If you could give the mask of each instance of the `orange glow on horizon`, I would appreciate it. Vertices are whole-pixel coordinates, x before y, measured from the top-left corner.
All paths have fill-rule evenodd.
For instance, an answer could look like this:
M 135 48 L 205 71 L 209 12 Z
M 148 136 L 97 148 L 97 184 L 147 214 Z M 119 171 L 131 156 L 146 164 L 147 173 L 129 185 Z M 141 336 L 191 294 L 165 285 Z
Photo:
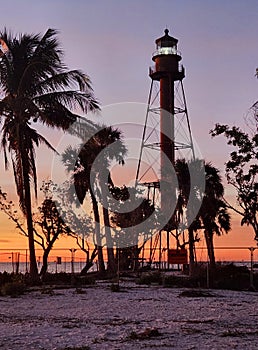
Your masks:
M 232 225 L 233 227 L 229 233 L 219 237 L 217 236 L 214 237 L 215 254 L 217 261 L 234 261 L 250 260 L 250 252 L 247 247 L 257 247 L 251 227 L 243 227 L 239 226 L 239 217 L 234 218 Z M 6 261 L 3 253 L 22 250 L 24 254 L 28 246 L 27 238 L 19 234 L 14 224 L 5 218 L 3 213 L 0 213 L 1 226 L 0 251 L 0 261 Z M 69 249 L 73 248 L 77 249 L 76 256 L 82 258 L 85 256 L 80 250 L 74 238 L 62 236 L 56 242 L 52 254 L 53 259 L 60 254 L 69 258 L 70 254 Z M 207 261 L 207 253 L 203 236 L 203 235 L 200 231 L 201 242 L 195 246 L 198 248 L 196 249 L 198 260 Z M 36 243 L 35 247 L 37 250 L 37 256 L 43 256 L 39 246 Z M 166 248 L 166 241 L 165 236 L 162 239 L 162 248 Z M 170 248 L 175 248 L 175 244 L 174 240 L 170 239 Z M 253 255 L 256 262 L 258 259 L 258 248 Z M 149 245 L 147 242 L 146 247 L 146 256 L 148 256 L 148 249 Z M 165 255 L 163 259 L 166 260 Z
M 256 247 L 256 242 L 254 239 L 254 234 L 251 226 L 240 226 L 241 217 L 231 212 L 232 220 L 232 230 L 227 234 L 220 237 L 214 236 L 214 243 L 215 247 L 228 247 L 228 249 L 216 249 L 215 252 L 216 259 L 219 261 L 232 260 L 236 260 L 240 261 L 249 259 L 249 253 L 248 249 L 232 249 L 229 247 Z M 16 249 L 20 249 L 24 250 L 28 249 L 28 245 L 27 238 L 19 234 L 14 223 L 7 219 L 7 218 L 4 214 L 0 212 L 0 252 L 9 252 Z M 137 164 L 136 160 L 130 160 L 125 166 L 115 165 L 112 169 L 112 177 L 114 182 L 117 186 L 130 185 L 134 186 L 136 168 Z M 62 237 L 54 244 L 54 249 L 67 249 L 68 251 L 64 253 L 69 255 L 69 249 L 72 248 L 78 249 L 76 255 L 79 254 L 79 250 L 74 239 L 67 237 Z M 205 247 L 205 243 L 202 232 L 200 233 L 201 241 L 197 249 L 197 253 L 201 260 L 207 260 L 207 255 Z M 2 188 L 8 192 L 9 201 L 10 199 L 17 201 L 17 197 L 14 191 L 14 184 L 8 183 L 6 184 L 8 185 Z M 229 194 L 228 199 L 233 203 L 235 197 Z M 255 252 L 255 259 L 258 260 L 258 248 Z M 35 208 L 41 203 L 39 198 L 36 204 L 35 202 Z M 174 248 L 175 242 L 171 240 L 171 248 Z M 2 261 L 2 256 L 0 253 L 0 260 Z M 40 248 L 37 244 L 35 248 Z M 56 254 L 54 250 L 52 256 Z M 166 241 L 164 238 L 164 245 Z M 42 255 L 39 250 L 40 256 Z

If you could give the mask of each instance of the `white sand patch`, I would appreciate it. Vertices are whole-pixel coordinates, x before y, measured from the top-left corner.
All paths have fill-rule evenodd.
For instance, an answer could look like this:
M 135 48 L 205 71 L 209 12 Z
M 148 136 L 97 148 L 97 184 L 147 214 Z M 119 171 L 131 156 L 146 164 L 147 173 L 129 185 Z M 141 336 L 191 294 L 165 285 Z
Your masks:
M 84 289 L 86 293 L 81 294 L 75 293 L 75 289 L 55 290 L 54 295 L 43 294 L 39 291 L 29 293 L 18 298 L 0 297 L 0 349 L 5 350 L 9 349 L 16 350 L 20 349 L 33 350 L 41 349 L 50 350 L 62 350 L 83 347 L 93 350 L 115 349 L 126 350 L 151 349 L 199 349 L 242 349 L 258 349 L 258 293 L 225 291 L 210 291 L 216 296 L 207 298 L 179 297 L 183 289 L 170 289 L 157 286 L 143 287 L 134 284 L 122 283 L 123 291 L 118 293 L 111 292 L 108 282 Z

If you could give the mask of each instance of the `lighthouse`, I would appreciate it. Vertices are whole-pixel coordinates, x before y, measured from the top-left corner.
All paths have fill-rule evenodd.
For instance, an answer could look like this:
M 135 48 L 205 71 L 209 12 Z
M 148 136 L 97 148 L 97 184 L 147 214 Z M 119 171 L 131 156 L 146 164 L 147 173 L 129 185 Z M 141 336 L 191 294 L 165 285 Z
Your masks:
M 185 69 L 181 63 L 182 57 L 180 51 L 178 51 L 178 39 L 169 35 L 169 30 L 165 29 L 163 36 L 155 40 L 156 48 L 152 55 L 154 65 L 149 68 L 149 76 L 151 79 L 151 84 L 147 107 L 147 111 L 143 133 L 136 177 L 136 183 L 141 183 L 148 184 L 148 188 L 153 187 L 155 193 L 157 193 L 156 189 L 160 187 L 160 207 L 163 208 L 173 205 L 175 192 L 172 189 L 175 185 L 173 178 L 174 167 L 177 156 L 177 151 L 181 152 L 179 158 L 189 159 L 189 154 L 181 153 L 184 151 L 190 152 L 190 159 L 194 159 L 194 150 L 183 84 L 183 80 L 185 77 Z M 148 171 L 142 167 L 142 163 L 146 163 L 146 159 L 154 159 L 154 154 L 144 159 L 144 154 L 151 151 L 158 153 L 157 161 L 156 161 L 158 177 L 154 180 Z M 153 135 L 160 135 L 155 141 Z M 149 169 L 153 168 L 153 162 Z M 151 177 L 151 183 L 148 182 Z
M 181 62 L 182 56 L 178 48 L 178 39 L 170 35 L 168 29 L 165 28 L 164 35 L 155 40 L 156 48 L 152 55 L 152 60 L 155 64 L 149 68 L 149 75 L 151 81 L 144 126 L 141 143 L 140 152 L 136 174 L 136 185 L 147 187 L 147 196 L 154 206 L 161 209 L 161 212 L 166 219 L 168 224 L 160 228 L 159 233 L 155 236 L 154 245 L 157 248 L 159 240 L 159 261 L 161 261 L 162 243 L 162 232 L 166 232 L 167 236 L 166 240 L 167 252 L 169 251 L 170 243 L 170 232 L 177 228 L 174 213 L 177 203 L 177 177 L 175 171 L 175 164 L 177 159 L 183 159 L 188 162 L 189 161 L 195 160 L 195 151 L 191 131 L 185 93 L 183 85 L 183 81 L 185 77 L 185 70 Z M 152 261 L 154 248 L 152 238 L 150 239 L 150 261 Z M 168 264 L 169 266 L 169 258 L 167 253 Z
M 168 176 L 166 172 L 168 167 L 168 162 L 171 162 L 174 166 L 175 158 L 175 134 L 174 130 L 175 128 L 174 117 L 175 113 L 174 96 L 174 83 L 177 81 L 181 81 L 184 77 L 184 67 L 179 67 L 179 63 L 181 60 L 181 54 L 178 52 L 177 47 L 178 40 L 175 38 L 169 35 L 169 30 L 165 28 L 165 35 L 156 40 L 156 50 L 153 54 L 152 59 L 155 63 L 154 67 L 150 67 L 150 76 L 152 80 L 159 81 L 160 87 L 160 151 L 161 149 L 160 158 L 161 181 L 166 181 Z

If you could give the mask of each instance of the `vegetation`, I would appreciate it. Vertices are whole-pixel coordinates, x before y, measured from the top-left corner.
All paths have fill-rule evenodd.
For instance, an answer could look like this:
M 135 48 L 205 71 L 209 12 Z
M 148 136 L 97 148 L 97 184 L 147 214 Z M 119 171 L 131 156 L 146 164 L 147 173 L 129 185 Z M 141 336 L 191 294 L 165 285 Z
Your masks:
M 211 266 L 215 268 L 215 258 L 213 240 L 214 234 L 220 235 L 226 233 L 230 230 L 230 216 L 228 212 L 226 204 L 224 202 L 224 188 L 219 170 L 210 163 L 205 163 L 203 168 L 202 162 L 198 160 L 188 164 L 183 160 L 178 160 L 175 166 L 178 179 L 178 201 L 175 213 L 174 222 L 175 227 L 180 228 L 184 228 L 183 222 L 191 222 L 187 228 L 188 232 L 188 239 L 178 230 L 174 235 L 177 242 L 177 247 L 183 248 L 189 244 L 190 266 L 190 274 L 194 273 L 195 259 L 195 254 L 194 250 L 196 242 L 200 241 L 199 231 L 203 230 L 209 258 Z M 193 186 L 189 170 L 191 166 L 194 170 L 195 176 L 201 176 L 201 172 L 205 173 L 205 185 L 203 189 L 198 186 Z M 193 215 L 197 207 L 199 210 Z
M 127 270 L 137 270 L 139 266 L 139 255 L 146 242 L 151 236 L 158 222 L 158 218 L 155 212 L 154 204 L 153 206 L 149 200 L 143 197 L 142 193 L 131 187 L 129 188 L 125 186 L 120 188 L 115 186 L 110 186 L 110 191 L 115 201 L 112 206 L 110 202 L 111 216 L 110 221 L 113 228 L 117 230 L 115 239 L 118 243 L 119 248 L 117 248 L 117 261 L 119 264 L 120 271 Z
M 52 248 L 53 248 L 54 244 L 62 234 L 71 235 L 71 231 L 61 216 L 56 206 L 56 202 L 52 199 L 51 182 L 45 182 L 41 189 L 44 193 L 44 199 L 41 206 L 39 207 L 37 212 L 33 213 L 32 220 L 33 218 L 34 242 L 40 246 L 43 250 L 42 265 L 40 274 L 43 278 L 47 271 L 48 265 L 48 257 Z M 7 194 L 2 192 L 0 187 L 0 210 L 6 214 L 8 218 L 14 222 L 20 234 L 28 237 L 28 233 L 24 226 L 22 218 L 19 214 L 19 212 L 13 202 L 7 200 Z
M 142 273 L 140 277 L 137 281 L 137 283 L 141 285 L 141 284 L 145 284 L 149 285 L 154 284 L 162 285 L 163 279 L 164 276 L 162 275 L 160 271 L 151 271 L 153 272 Z
M 53 248 L 55 243 L 60 237 L 64 235 L 72 237 L 76 240 L 77 244 L 86 255 L 86 263 L 81 273 L 84 274 L 90 269 L 97 254 L 96 248 L 92 250 L 90 255 L 90 247 L 87 241 L 88 236 L 92 233 L 92 227 L 90 219 L 86 217 L 82 219 L 82 218 L 74 213 L 73 208 L 68 205 L 53 199 L 54 192 L 57 191 L 57 187 L 50 181 L 44 181 L 40 189 L 44 193 L 44 198 L 42 204 L 33 215 L 34 239 L 35 243 L 41 247 L 43 251 L 41 272 L 40 275 L 43 280 L 48 268 L 48 258 L 50 253 Z M 6 214 L 8 218 L 14 222 L 19 233 L 27 237 L 28 235 L 21 216 L 18 209 L 13 202 L 7 200 L 7 194 L 2 192 L 0 187 L 0 210 Z M 60 197 L 65 195 L 62 191 L 58 192 Z
M 103 243 L 100 234 L 100 216 L 98 203 L 101 203 L 108 258 L 108 270 L 113 273 L 116 269 L 114 251 L 114 243 L 111 234 L 111 230 L 109 218 L 109 209 L 108 198 L 110 197 L 109 186 L 114 186 L 110 175 L 109 168 L 112 161 L 116 161 L 123 165 L 123 159 L 126 153 L 126 149 L 122 141 L 121 131 L 108 127 L 96 127 L 95 132 L 82 146 L 79 150 L 75 150 L 69 147 L 62 155 L 63 161 L 67 168 L 67 170 L 71 172 L 73 179 L 77 197 L 80 203 L 82 204 L 88 192 L 89 192 L 92 203 L 95 225 L 95 239 L 97 244 L 99 264 L 101 273 L 105 270 L 103 258 L 102 247 Z
M 69 229 L 68 235 L 76 240 L 77 245 L 85 254 L 86 258 L 85 265 L 80 274 L 86 274 L 91 267 L 93 266 L 93 262 L 96 257 L 98 253 L 97 246 L 93 247 L 89 242 L 89 238 L 93 236 L 94 232 L 94 226 L 90 217 L 91 216 L 85 215 L 82 213 L 78 212 L 76 205 L 76 200 L 74 204 L 74 197 L 75 193 L 71 189 L 71 183 L 68 181 L 59 186 L 52 184 L 52 193 L 55 198 L 55 203 L 58 204 L 58 210 L 59 214 L 62 219 L 66 224 Z
M 120 285 L 116 283 L 112 283 L 110 287 L 110 290 L 113 292 L 120 292 L 121 290 Z
M 25 276 L 21 274 L 9 274 L 5 272 L 4 273 L 0 273 L 0 295 L 6 296 L 17 297 L 23 294 L 24 294 L 27 289 L 26 280 Z
M 55 243 L 60 237 L 62 235 L 70 235 L 71 231 L 69 227 L 60 215 L 57 207 L 57 203 L 53 199 L 52 188 L 53 184 L 49 181 L 47 182 L 43 182 L 41 189 L 44 194 L 44 199 L 41 206 L 38 209 L 38 213 L 33 215 L 34 228 L 35 238 L 35 242 L 43 249 L 42 266 L 40 272 L 41 277 L 43 278 L 47 271 L 48 267 L 48 257 Z M 27 236 L 27 231 L 22 232 Z
M 228 233 L 231 228 L 230 223 L 230 217 L 228 213 L 227 208 L 223 200 L 224 188 L 221 177 L 218 170 L 210 164 L 206 162 L 205 167 L 205 172 L 206 186 L 204 195 L 201 207 L 197 218 L 201 221 L 201 226 L 204 230 L 205 239 L 209 258 L 211 266 L 214 267 L 215 265 L 215 260 L 214 247 L 213 240 L 214 234 L 220 235 L 224 233 Z
M 23 294 L 24 294 L 25 290 L 26 290 L 26 286 L 24 283 L 20 282 L 8 282 L 2 286 L 0 291 L 1 293 L 1 295 L 6 296 L 17 297 Z
M 146 328 L 146 329 L 140 332 L 131 331 L 130 335 L 126 338 L 139 341 L 142 340 L 158 337 L 162 335 L 160 331 L 156 328 Z
M 212 137 L 223 135 L 227 138 L 227 144 L 233 147 L 233 151 L 230 153 L 230 157 L 225 166 L 226 177 L 229 184 L 235 189 L 236 193 L 237 207 L 226 201 L 227 207 L 242 216 L 241 225 L 249 225 L 253 228 L 255 241 L 258 241 L 258 167 L 257 163 L 258 157 L 258 121 L 256 118 L 255 128 L 251 134 L 243 131 L 239 128 L 235 126 L 231 127 L 224 125 L 217 124 L 211 132 Z
M 63 61 L 63 55 L 57 37 L 57 31 L 49 28 L 44 35 L 38 34 L 22 34 L 16 37 L 6 30 L 1 32 L 0 36 L 7 49 L 0 61 L 0 83 L 1 97 L 0 101 L 1 135 L 1 144 L 4 151 L 6 168 L 8 165 L 8 152 L 9 152 L 13 168 L 17 192 L 22 210 L 26 218 L 30 255 L 30 273 L 34 280 L 38 280 L 38 273 L 35 253 L 31 195 L 31 181 L 34 185 L 35 195 L 37 195 L 37 176 L 35 158 L 35 149 L 41 142 L 53 150 L 53 148 L 45 138 L 36 131 L 35 127 L 40 123 L 52 128 L 67 130 L 80 117 L 71 111 L 76 110 L 85 113 L 100 108 L 92 92 L 91 83 L 87 75 L 78 70 L 68 71 Z
M 215 295 L 207 291 L 205 291 L 193 289 L 194 290 L 186 290 L 180 293 L 179 296 L 180 297 L 192 297 L 190 298 L 195 297 L 199 298 L 202 297 L 215 297 Z

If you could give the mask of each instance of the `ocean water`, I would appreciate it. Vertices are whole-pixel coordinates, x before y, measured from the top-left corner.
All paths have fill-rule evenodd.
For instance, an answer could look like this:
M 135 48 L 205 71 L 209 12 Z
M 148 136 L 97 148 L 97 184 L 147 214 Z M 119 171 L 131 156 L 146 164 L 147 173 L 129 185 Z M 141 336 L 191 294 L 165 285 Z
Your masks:
M 68 262 L 63 262 L 60 264 L 58 264 L 54 262 L 50 262 L 48 265 L 48 272 L 53 273 L 58 273 L 62 272 L 71 273 L 72 271 L 72 265 L 70 261 L 69 262 L 67 261 Z M 16 264 L 11 262 L 0 262 L 0 272 L 4 272 L 11 273 L 16 272 L 17 268 Z M 23 273 L 25 273 L 29 271 L 29 264 L 24 262 L 19 262 L 18 272 Z M 73 263 L 74 267 L 74 273 L 78 273 L 82 270 L 84 266 L 84 262 L 80 261 L 81 262 L 75 262 Z M 90 270 L 91 272 L 93 271 L 97 271 L 97 265 L 95 262 L 94 264 Z M 39 271 L 42 265 L 38 264 Z

